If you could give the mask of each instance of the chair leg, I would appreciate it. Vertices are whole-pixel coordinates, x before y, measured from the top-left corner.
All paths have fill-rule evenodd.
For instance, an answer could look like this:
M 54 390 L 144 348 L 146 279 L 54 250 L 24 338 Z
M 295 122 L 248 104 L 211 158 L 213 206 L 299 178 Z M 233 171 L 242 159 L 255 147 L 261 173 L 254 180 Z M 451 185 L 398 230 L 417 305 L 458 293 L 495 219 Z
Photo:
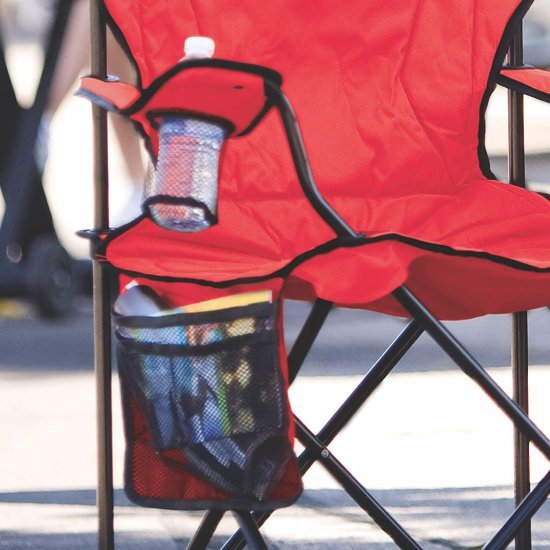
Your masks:
M 508 153 L 508 174 L 510 183 L 523 188 L 526 187 L 525 129 L 524 102 L 523 94 L 515 90 L 508 90 L 508 130 L 509 134 Z M 527 414 L 528 404 L 527 313 L 522 312 L 513 315 L 512 367 L 514 387 L 514 400 Z M 514 433 L 514 480 L 515 502 L 517 507 L 530 490 L 529 471 L 529 441 L 517 428 Z M 523 44 L 523 23 L 519 23 L 516 28 L 511 41 L 507 59 L 508 64 L 513 67 L 524 67 Z M 526 522 L 522 529 L 518 532 L 515 545 L 518 550 L 531 550 L 531 534 L 530 523 Z
M 98 545 L 100 550 L 113 550 L 115 546 L 114 533 L 113 447 L 112 422 L 112 395 L 111 330 L 109 288 L 108 275 L 105 268 L 95 259 L 93 263 L 94 297 L 93 307 L 94 311 L 94 364 L 96 389 L 97 463 L 97 488 L 96 497 L 98 516 Z
M 98 480 L 97 497 L 98 521 L 98 543 L 100 550 L 111 550 L 115 547 L 114 534 L 113 474 L 112 427 L 111 378 L 112 371 L 111 358 L 110 292 L 107 271 L 94 259 L 93 273 L 94 299 L 94 366 L 96 375 L 97 431 Z M 94 230 L 101 231 L 109 226 L 108 209 L 107 113 L 94 106 L 93 111 L 94 154 L 94 201 L 96 205 L 94 212 Z M 106 75 L 106 26 L 98 2 L 90 2 L 91 50 L 91 69 L 93 74 L 100 76 Z
M 319 432 L 317 436 L 324 445 L 328 445 L 353 417 L 364 403 L 390 373 L 422 334 L 424 330 L 417 321 L 413 319 L 370 369 L 362 380 Z M 306 472 L 315 460 L 308 461 L 306 449 L 299 459 L 302 475 Z
M 513 315 L 512 324 L 512 342 L 511 357 L 513 384 L 513 399 L 528 415 L 529 405 L 528 378 L 529 373 L 528 354 L 528 325 L 527 312 L 521 312 Z M 529 494 L 530 488 L 530 475 L 529 440 L 517 427 L 514 431 L 514 486 L 515 506 L 519 506 L 525 496 Z M 523 550 L 531 550 L 532 544 L 531 527 L 530 522 L 526 522 L 518 532 L 516 538 L 516 548 Z
M 250 512 L 233 512 L 237 518 L 241 530 L 246 540 L 248 547 L 254 550 L 267 550 L 267 546 Z
M 500 550 L 506 548 L 521 529 L 544 503 L 550 493 L 550 472 L 548 472 L 532 491 L 528 494 L 501 528 L 487 544 L 482 548 L 485 550 Z M 527 542 L 531 547 L 531 540 Z
M 204 550 L 212 538 L 224 514 L 224 511 L 213 510 L 209 510 L 205 515 L 199 527 L 195 533 L 192 539 L 187 546 L 185 550 Z
M 319 333 L 325 322 L 328 315 L 333 307 L 333 303 L 321 299 L 317 299 L 288 355 L 289 384 L 293 382 L 311 349 Z
M 415 318 L 373 367 L 361 383 L 316 437 L 296 418 L 297 434 L 307 448 L 299 459 L 301 473 L 305 472 L 318 458 L 351 495 L 394 540 L 402 548 L 420 548 L 408 534 L 373 498 L 366 490 L 331 454 L 326 447 L 418 338 L 426 329 L 432 337 L 464 371 L 478 383 L 482 388 L 512 420 L 516 426 L 548 456 L 550 448 L 547 438 L 517 405 L 500 388 L 447 330 L 406 287 L 402 287 L 393 294 Z M 297 373 L 323 324 L 332 304 L 319 302 L 310 315 L 298 339 L 300 351 L 294 354 L 293 367 Z M 543 502 L 546 485 L 541 481 L 541 487 L 534 490 L 510 519 L 508 528 L 512 538 L 524 522 L 532 516 Z M 243 547 L 242 533 L 236 532 L 224 546 L 224 550 Z M 254 514 L 254 519 L 260 525 L 268 519 L 270 513 Z M 493 550 L 501 547 L 493 545 L 489 547 Z M 506 531 L 498 537 L 509 536 Z
M 417 321 L 412 320 L 371 368 L 360 383 L 317 435 L 317 439 L 324 445 L 328 445 L 354 415 L 360 407 L 386 377 L 418 339 L 424 330 Z M 318 459 L 317 455 L 306 448 L 298 458 L 300 470 L 302 477 Z M 223 550 L 237 550 L 242 549 L 243 545 L 242 535 L 238 530 L 227 542 Z M 271 516 L 271 512 L 253 514 L 256 522 L 260 527 Z M 310 337 L 314 339 L 318 335 L 318 331 L 309 331 Z M 307 344 L 309 350 L 314 341 Z M 302 364 L 305 359 L 305 354 L 301 359 Z M 312 310 L 310 318 L 315 314 Z
M 480 364 L 473 358 L 439 320 L 434 317 L 429 311 L 414 295 L 408 288 L 402 286 L 393 292 L 394 297 L 401 303 L 410 314 L 420 321 L 424 328 L 457 365 L 480 386 L 486 393 L 504 412 L 510 418 L 514 424 L 546 457 L 550 459 L 550 441 L 525 413 L 495 382 L 486 372 Z
M 309 449 L 314 448 L 318 459 L 328 471 L 342 486 L 346 492 L 362 509 L 366 511 L 379 527 L 390 536 L 399 547 L 404 550 L 421 550 L 421 547 L 404 529 L 376 500 L 338 460 L 328 449 L 299 419 L 295 416 L 297 435 L 301 442 Z

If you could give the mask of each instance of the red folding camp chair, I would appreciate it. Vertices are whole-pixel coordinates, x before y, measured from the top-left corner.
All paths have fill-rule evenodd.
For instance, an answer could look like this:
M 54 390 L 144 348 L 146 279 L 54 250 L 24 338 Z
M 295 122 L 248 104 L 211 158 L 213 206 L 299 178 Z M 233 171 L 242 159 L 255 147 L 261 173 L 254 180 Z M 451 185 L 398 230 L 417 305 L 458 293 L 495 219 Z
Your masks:
M 141 505 L 180 509 L 201 508 L 209 510 L 189 548 L 205 548 L 225 510 L 235 511 L 242 529 L 226 545 L 266 547 L 258 528 L 274 508 L 289 504 L 300 494 L 300 475 L 318 460 L 401 549 L 421 547 L 329 450 L 330 442 L 425 330 L 514 423 L 518 433 L 517 509 L 485 548 L 504 548 L 516 536 L 520 548 L 530 548 L 529 521 L 550 492 L 550 473 L 530 492 L 525 470 L 529 442 L 550 458 L 550 441 L 524 412 L 525 403 L 512 400 L 439 321 L 447 319 L 464 319 L 491 313 L 518 312 L 550 304 L 550 204 L 544 196 L 495 180 L 484 145 L 484 111 L 497 82 L 512 88 L 513 140 L 512 176 L 516 185 L 524 183 L 521 149 L 521 93 L 550 99 L 549 73 L 521 66 L 521 33 L 516 35 L 506 71 L 502 68 L 513 37 L 533 0 L 488 0 L 481 2 L 278 1 L 274 2 L 104 0 L 99 9 L 94 3 L 94 74 L 84 79 L 80 91 L 102 107 L 135 120 L 159 172 L 163 126 L 169 114 L 219 124 L 227 138 L 222 150 L 217 208 L 207 208 L 197 197 L 150 196 L 140 217 L 120 228 L 109 229 L 103 111 L 94 109 L 98 139 L 95 229 L 86 233 L 93 241 L 100 443 L 100 541 L 103 549 L 113 546 L 110 422 L 110 299 L 104 267 L 117 272 L 121 291 L 131 278 L 148 285 L 170 306 L 183 306 L 255 291 L 270 291 L 273 301 L 209 313 L 175 313 L 166 317 L 115 316 L 124 403 L 127 446 L 125 490 Z M 296 376 L 332 306 L 367 309 L 412 319 L 319 434 L 315 434 L 297 418 L 292 422 L 284 388 Z M 137 67 L 138 86 L 106 78 L 103 15 Z M 286 362 L 279 309 L 285 298 L 311 301 L 315 304 Z M 166 229 L 155 217 L 155 207 L 164 204 L 208 211 L 208 230 L 191 232 Z M 265 396 L 266 414 L 243 430 L 234 428 L 238 414 L 255 415 L 259 405 L 230 386 L 251 366 L 256 395 Z M 228 409 L 228 442 L 215 446 L 201 423 L 210 398 Z M 197 35 L 211 37 L 217 46 L 214 58 L 180 60 L 184 38 Z M 520 393 L 525 394 L 525 315 L 516 315 L 516 359 Z M 228 455 L 235 444 L 246 459 L 260 448 L 259 470 Z M 306 449 L 296 462 L 288 451 L 295 432 Z M 208 340 L 203 329 L 214 325 L 226 336 Z M 206 352 L 210 362 L 197 374 L 193 369 Z M 265 432 L 277 443 L 263 448 Z

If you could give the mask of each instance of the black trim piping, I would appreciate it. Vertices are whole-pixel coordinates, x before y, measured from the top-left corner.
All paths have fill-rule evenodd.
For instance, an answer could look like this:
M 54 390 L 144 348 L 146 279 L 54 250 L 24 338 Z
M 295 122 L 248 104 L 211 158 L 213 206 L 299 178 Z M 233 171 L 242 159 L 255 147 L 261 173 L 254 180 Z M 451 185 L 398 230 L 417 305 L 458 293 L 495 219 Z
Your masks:
M 150 87 L 140 91 L 140 95 L 135 102 L 125 108 L 121 109 L 100 95 L 83 88 L 78 89 L 75 94 L 91 101 L 106 110 L 124 116 L 129 117 L 144 108 L 161 86 L 170 79 L 166 79 L 152 91 Z M 153 128 L 157 128 L 153 119 L 163 114 L 177 113 L 182 114 L 188 114 L 193 117 L 201 118 L 207 120 L 215 120 L 221 122 L 226 126 L 231 129 L 230 134 L 235 131 L 235 124 L 228 119 L 213 116 L 200 111 L 195 111 L 183 108 L 167 108 L 148 111 L 146 117 Z M 273 86 L 280 87 L 280 80 L 270 80 L 264 79 L 264 93 L 266 100 L 263 106 L 245 129 L 235 136 L 241 137 L 246 135 L 252 131 L 266 115 L 274 105 L 268 93 L 268 88 Z M 238 63 L 220 59 L 207 59 L 205 60 L 191 60 L 184 63 L 189 64 L 194 63 L 195 67 L 200 62 L 215 62 L 217 66 L 225 63 L 234 65 Z M 104 82 L 109 81 L 91 74 L 86 77 Z M 263 69 L 270 72 L 270 69 L 256 65 L 238 64 Z M 173 68 L 178 70 L 174 75 L 181 71 L 181 63 Z M 149 142 L 150 140 L 142 129 L 142 133 Z M 168 73 L 164 73 L 156 80 L 159 80 Z M 140 122 L 132 121 L 141 128 Z M 186 66 L 182 68 L 194 68 Z
M 482 172 L 488 179 L 499 180 L 490 168 L 490 163 L 485 144 L 485 115 L 490 98 L 496 86 L 498 77 L 513 37 L 516 28 L 535 0 L 522 0 L 510 18 L 502 35 L 501 40 L 497 48 L 493 62 L 490 70 L 486 89 L 481 101 L 479 115 L 478 142 L 478 155 L 479 165 Z
M 497 79 L 498 84 L 507 88 L 521 93 L 527 95 L 544 102 L 550 103 L 550 93 L 547 93 L 532 87 L 528 85 L 513 79 L 505 75 L 500 74 Z
M 275 278 L 284 278 L 290 275 L 293 270 L 302 263 L 316 256 L 329 253 L 338 248 L 349 248 L 393 240 L 408 245 L 427 251 L 451 256 L 481 259 L 494 262 L 501 265 L 527 272 L 542 273 L 550 273 L 550 268 L 541 268 L 508 258 L 485 252 L 456 250 L 449 246 L 427 242 L 393 233 L 370 237 L 363 237 L 357 238 L 341 237 L 326 242 L 297 256 L 282 268 L 273 272 L 264 275 L 231 279 L 217 282 L 192 277 L 162 276 L 121 268 L 111 264 L 116 271 L 132 277 L 141 277 L 156 281 L 169 282 L 193 283 L 198 285 L 216 288 L 226 288 L 234 285 L 255 283 L 269 280 Z M 102 241 L 104 251 L 106 242 Z M 103 261 L 107 262 L 103 256 Z
M 204 312 L 182 313 L 168 315 L 152 316 L 131 316 L 121 315 L 113 312 L 113 318 L 117 326 L 124 328 L 163 328 L 177 326 L 182 326 L 229 322 L 245 318 L 252 317 L 259 319 L 264 319 L 275 318 L 277 311 L 276 303 L 266 302 Z
M 124 110 L 116 111 L 121 114 L 132 114 L 136 105 L 141 105 L 142 99 L 145 104 L 164 82 L 183 70 L 195 67 L 213 67 L 259 75 L 266 81 L 280 87 L 283 81 L 282 74 L 272 69 L 258 65 L 214 58 L 208 59 L 185 60 L 179 63 L 152 81 L 148 87 L 144 89 L 141 73 L 137 62 L 124 35 L 103 1 L 98 0 L 104 18 L 113 35 L 130 61 L 137 79 L 136 88 L 143 94 L 133 105 Z M 246 128 L 235 137 L 244 136 L 251 132 L 266 115 L 272 106 L 266 90 L 266 102 L 258 114 Z M 140 124 L 133 121 L 146 143 L 146 147 L 152 159 L 155 157 L 151 141 Z
M 253 347 L 276 343 L 276 339 L 274 339 L 274 331 L 265 331 L 260 333 L 256 333 L 237 336 L 218 342 L 214 342 L 202 345 L 161 343 L 157 342 L 140 342 L 133 338 L 121 335 L 115 332 L 115 334 L 120 344 L 128 351 L 133 351 L 151 355 L 156 355 L 172 357 L 203 356 L 218 353 L 235 351 L 241 349 L 246 346 Z
M 195 59 L 183 60 L 178 63 L 154 79 L 148 87 L 144 89 L 140 98 L 130 107 L 122 112 L 132 113 L 143 108 L 146 104 L 159 90 L 164 84 L 180 73 L 195 68 L 212 68 L 245 73 L 255 75 L 261 77 L 264 81 L 268 81 L 279 87 L 282 85 L 282 76 L 277 72 L 264 66 L 216 58 L 207 58 L 203 59 Z
M 246 135 L 250 133 L 261 121 L 268 113 L 272 109 L 273 105 L 267 93 L 267 82 L 264 82 L 264 92 L 268 98 L 264 105 L 264 107 L 260 110 L 258 114 L 251 122 L 243 131 L 236 135 L 236 137 L 241 137 Z
M 266 100 L 263 107 L 249 125 L 241 132 L 237 136 L 243 136 L 251 132 L 272 107 L 272 103 L 265 90 L 268 81 L 271 85 L 280 87 L 282 83 L 282 78 L 280 74 L 273 70 L 262 66 L 214 58 L 212 59 L 197 59 L 185 60 L 180 62 L 155 79 L 146 89 L 142 90 L 142 94 L 133 104 L 126 108 L 118 111 L 122 115 L 130 116 L 135 113 L 144 108 L 151 99 L 160 89 L 163 85 L 178 74 L 186 70 L 197 68 L 216 68 L 238 72 L 242 72 L 259 76 L 264 79 L 264 94 L 266 94 Z M 182 108 L 181 112 L 185 112 Z
M 200 208 L 203 212 L 206 220 L 210 226 L 217 224 L 218 220 L 217 216 L 213 214 L 205 203 L 191 197 L 180 197 L 169 195 L 162 195 L 160 194 L 149 197 L 142 202 L 142 209 L 149 218 L 154 221 L 150 206 L 159 204 L 164 205 L 168 204 L 175 205 L 182 205 L 194 208 Z
M 527 64 L 517 65 L 511 65 L 507 62 L 503 64 L 502 69 L 502 70 L 515 71 L 520 71 L 528 69 L 535 69 L 536 67 L 532 65 Z
M 222 126 L 227 133 L 226 138 L 235 130 L 235 125 L 230 121 L 226 119 L 212 116 L 197 112 L 195 114 L 190 110 L 171 108 L 173 109 L 160 109 L 147 111 L 146 117 L 153 128 L 157 130 L 160 128 L 160 119 L 166 116 L 170 117 L 183 116 L 186 118 L 192 118 L 207 122 L 211 122 Z
M 124 491 L 128 499 L 135 504 L 140 506 L 160 509 L 177 510 L 194 510 L 247 511 L 253 510 L 259 512 L 266 512 L 290 506 L 296 502 L 302 493 L 302 488 L 298 491 L 296 495 L 289 499 L 263 501 L 257 501 L 233 498 L 225 500 L 188 500 L 176 499 L 143 497 L 133 490 L 131 483 L 133 482 L 132 456 L 128 456 L 125 460 L 126 464 L 124 469 L 125 475 Z M 184 470 L 189 472 L 195 478 L 199 478 L 189 470 Z M 128 455 L 132 453 L 128 445 Z
M 115 39 L 118 43 L 129 60 L 133 69 L 133 71 L 136 77 L 136 87 L 141 91 L 143 91 L 142 77 L 139 68 L 139 66 L 125 37 L 108 10 L 103 0 L 93 0 L 98 3 L 100 11 Z

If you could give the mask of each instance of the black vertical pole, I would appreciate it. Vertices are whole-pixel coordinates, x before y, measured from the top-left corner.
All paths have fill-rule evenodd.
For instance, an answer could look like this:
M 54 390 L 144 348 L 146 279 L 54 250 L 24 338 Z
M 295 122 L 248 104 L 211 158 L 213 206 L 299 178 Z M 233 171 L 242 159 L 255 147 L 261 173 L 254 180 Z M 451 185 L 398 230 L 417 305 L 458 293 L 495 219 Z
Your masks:
M 511 356 L 513 383 L 513 399 L 527 414 L 528 410 L 528 333 L 527 312 L 520 312 L 513 315 Z M 513 184 L 524 188 L 526 184 L 525 171 L 524 130 L 524 112 L 523 95 L 511 89 L 508 93 L 509 117 L 509 181 Z M 516 508 L 530 491 L 529 441 L 519 430 L 514 429 L 514 465 L 515 477 L 514 482 L 515 502 Z M 514 34 L 510 48 L 508 62 L 511 67 L 521 67 L 523 63 L 523 34 L 521 23 Z M 517 550 L 531 550 L 531 527 L 528 520 L 518 533 L 514 543 Z
M 112 418 L 112 407 L 111 384 L 112 374 L 111 353 L 110 296 L 107 270 L 94 258 L 93 265 L 94 324 L 94 345 L 97 416 L 97 443 L 98 473 L 97 502 L 99 525 L 99 550 L 114 550 L 113 502 Z M 109 227 L 108 194 L 107 120 L 105 111 L 92 105 L 94 152 L 94 228 L 98 233 Z M 91 27 L 91 73 L 100 77 L 106 77 L 106 27 L 99 6 L 99 0 L 91 0 L 90 5 Z
M 333 303 L 322 299 L 317 299 L 314 304 L 310 312 L 306 321 L 296 339 L 288 356 L 289 383 L 292 384 L 311 349 L 316 338 L 324 324 L 328 315 L 333 307 Z
M 209 510 L 205 515 L 201 523 L 190 542 L 187 545 L 185 550 L 202 550 L 207 547 L 213 536 L 224 514 L 224 511 L 214 510 Z
M 241 530 L 247 542 L 247 546 L 252 550 L 269 550 L 252 516 L 249 512 L 235 511 L 234 514 L 238 521 Z

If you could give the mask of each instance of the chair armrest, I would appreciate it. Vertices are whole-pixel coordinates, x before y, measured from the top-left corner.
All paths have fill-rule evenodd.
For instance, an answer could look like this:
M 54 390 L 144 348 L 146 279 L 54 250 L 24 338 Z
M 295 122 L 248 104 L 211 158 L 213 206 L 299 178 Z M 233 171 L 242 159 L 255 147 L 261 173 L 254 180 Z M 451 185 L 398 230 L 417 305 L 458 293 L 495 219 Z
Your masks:
M 504 68 L 500 73 L 497 79 L 497 83 L 505 87 L 546 102 L 550 102 L 550 71 L 528 67 L 529 68 Z
M 241 136 L 251 131 L 269 111 L 272 105 L 266 94 L 266 83 L 271 82 L 276 86 L 280 86 L 283 78 L 275 71 L 261 66 L 214 58 L 182 60 L 160 75 L 145 89 L 138 89 L 115 78 L 102 79 L 92 76 L 83 78 L 77 94 L 93 102 L 106 110 L 126 116 L 138 123 L 144 135 L 148 137 L 150 148 L 156 156 L 158 149 L 158 128 L 156 124 L 158 116 L 169 113 L 186 113 L 190 116 L 200 116 L 226 123 L 232 136 Z
M 276 107 L 281 117 L 300 184 L 306 196 L 319 215 L 335 232 L 339 237 L 361 238 L 328 203 L 319 191 L 313 177 L 296 117 L 288 100 L 281 89 L 282 77 L 275 71 L 259 66 L 218 59 L 200 59 L 181 62 L 155 79 L 147 89 L 139 90 L 130 85 L 111 79 L 106 81 L 93 77 L 85 77 L 77 94 L 108 110 L 127 116 L 140 125 L 144 134 L 148 137 L 152 152 L 157 156 L 158 148 L 158 129 L 154 117 L 162 113 L 185 112 L 231 123 L 232 134 L 237 137 L 248 133 L 260 122 L 272 106 Z
M 105 80 L 94 76 L 86 76 L 81 79 L 81 86 L 75 93 L 75 95 L 83 97 L 99 105 L 107 111 L 120 112 L 126 109 L 134 103 L 141 95 L 140 91 L 133 86 L 119 81 L 116 77 L 109 77 Z

